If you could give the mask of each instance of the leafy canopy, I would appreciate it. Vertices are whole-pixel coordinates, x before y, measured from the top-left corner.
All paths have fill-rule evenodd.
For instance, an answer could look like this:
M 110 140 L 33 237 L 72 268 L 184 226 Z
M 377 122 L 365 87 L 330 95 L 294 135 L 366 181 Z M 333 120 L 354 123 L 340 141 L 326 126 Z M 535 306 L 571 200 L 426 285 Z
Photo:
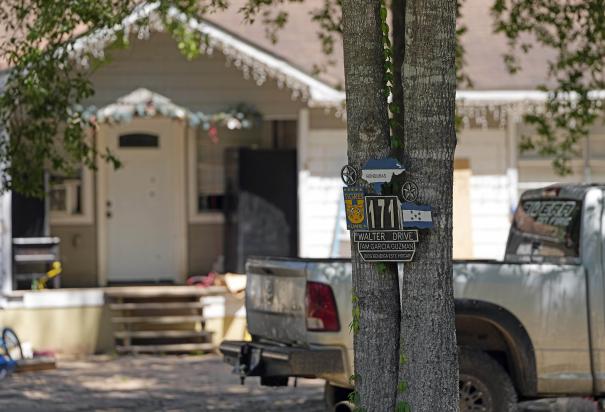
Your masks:
M 41 195 L 43 170 L 50 169 L 59 174 L 69 174 L 82 164 L 94 169 L 97 156 L 119 167 L 119 160 L 105 148 L 96 148 L 86 136 L 87 124 L 77 106 L 94 93 L 89 77 L 94 70 L 104 63 L 103 59 L 90 55 L 88 67 L 77 66 L 69 52 L 79 34 L 95 29 L 113 27 L 121 22 L 141 1 L 123 0 L 5 0 L 0 3 L 0 20 L 5 26 L 6 35 L 0 39 L 0 54 L 11 68 L 0 102 L 0 124 L 10 139 L 0 139 L 0 177 L 3 190 L 16 190 L 26 194 Z M 578 144 L 602 113 L 604 107 L 593 91 L 605 89 L 605 4 L 602 0 L 571 1 L 557 0 L 493 0 L 494 29 L 508 38 L 511 51 L 503 58 L 512 73 L 520 69 L 517 58 L 519 53 L 530 53 L 534 45 L 554 49 L 554 56 L 548 64 L 547 83 L 541 87 L 549 96 L 543 111 L 527 114 L 524 119 L 536 128 L 536 134 L 522 137 L 521 150 L 534 150 L 543 155 L 553 157 L 556 170 L 562 174 L 570 172 L 569 161 L 578 154 Z M 178 49 L 188 58 L 195 58 L 200 52 L 201 35 L 184 24 L 167 16 L 170 7 L 175 7 L 186 16 L 200 18 L 204 15 L 230 6 L 228 0 L 158 0 L 159 12 L 166 28 L 176 40 Z M 310 16 L 317 24 L 317 35 L 327 60 L 315 66 L 318 72 L 333 64 L 334 47 L 342 35 L 341 0 L 325 0 Z M 246 0 L 240 10 L 244 20 L 250 22 L 260 18 L 269 38 L 276 42 L 278 31 L 286 26 L 288 18 L 287 7 L 275 8 L 305 0 Z M 459 41 L 457 52 L 458 82 L 471 85 L 470 79 L 463 73 L 464 51 Z M 116 41 L 115 47 L 126 45 L 129 39 L 124 35 Z M 462 36 L 467 28 L 459 25 L 457 35 Z M 385 50 L 388 66 L 390 58 Z
M 59 174 L 70 174 L 81 164 L 94 169 L 96 155 L 118 166 L 120 161 L 106 149 L 95 148 L 85 132 L 89 126 L 76 106 L 94 93 L 89 76 L 104 61 L 92 55 L 84 56 L 89 65 L 77 65 L 70 53 L 78 35 L 90 30 L 115 27 L 129 14 L 138 3 L 131 0 L 6 0 L 0 3 L 0 19 L 5 25 L 6 36 L 0 43 L 0 56 L 11 68 L 0 102 L 0 124 L 10 139 L 0 139 L 0 177 L 3 190 L 13 190 L 32 195 L 42 195 L 43 170 L 50 169 Z M 199 17 L 206 13 L 226 7 L 226 0 L 211 0 L 204 3 L 195 0 L 159 1 L 159 13 L 165 23 L 166 28 L 176 40 L 178 47 L 185 56 L 192 58 L 198 54 L 201 38 L 199 33 L 191 30 L 187 25 L 166 18 L 171 6 L 190 17 Z M 124 34 L 116 42 L 115 47 L 127 44 L 128 40 Z
M 598 0 L 569 1 L 563 0 L 495 0 L 492 10 L 495 21 L 495 31 L 504 34 L 508 40 L 510 48 L 504 59 L 510 72 L 515 73 L 520 69 L 518 53 L 531 53 L 535 44 L 553 50 L 553 56 L 548 62 L 547 82 L 540 87 L 548 96 L 543 112 L 525 114 L 525 121 L 536 128 L 536 134 L 523 136 L 520 150 L 537 152 L 541 155 L 552 157 L 555 170 L 562 174 L 571 173 L 570 160 L 579 155 L 579 141 L 588 135 L 590 128 L 603 113 L 602 97 L 597 92 L 605 90 L 605 2 Z

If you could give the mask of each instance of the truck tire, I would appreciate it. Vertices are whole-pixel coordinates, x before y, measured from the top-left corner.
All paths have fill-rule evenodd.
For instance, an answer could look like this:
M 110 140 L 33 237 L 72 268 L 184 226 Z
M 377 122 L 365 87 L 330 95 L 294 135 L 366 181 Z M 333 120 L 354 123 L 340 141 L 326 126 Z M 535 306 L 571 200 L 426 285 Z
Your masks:
M 511 380 L 504 368 L 494 359 L 484 352 L 467 348 L 459 348 L 459 408 L 460 412 L 480 411 L 487 412 L 507 412 L 516 410 L 517 395 Z
M 334 412 L 337 404 L 348 401 L 348 397 L 352 390 L 350 389 L 332 385 L 326 381 L 324 391 L 324 397 L 326 412 Z

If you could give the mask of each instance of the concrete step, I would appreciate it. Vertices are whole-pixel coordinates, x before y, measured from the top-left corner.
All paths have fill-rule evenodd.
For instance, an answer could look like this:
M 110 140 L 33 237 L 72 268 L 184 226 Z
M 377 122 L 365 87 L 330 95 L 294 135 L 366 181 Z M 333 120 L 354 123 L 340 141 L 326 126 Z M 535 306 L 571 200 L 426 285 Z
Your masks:
M 198 297 L 216 295 L 220 295 L 226 293 L 227 289 L 221 286 L 214 286 L 206 288 L 202 288 L 194 286 L 120 286 L 118 287 L 110 287 L 104 288 L 105 294 L 111 298 L 145 298 L 168 297 Z
M 182 344 L 173 344 L 151 345 L 126 345 L 124 346 L 120 345 L 116 346 L 116 350 L 120 353 L 153 353 L 182 352 L 205 351 L 212 351 L 215 347 L 210 343 L 184 343 Z
M 114 337 L 122 339 L 126 338 L 135 339 L 146 339 L 179 338 L 185 339 L 186 338 L 191 338 L 210 337 L 213 332 L 203 331 L 179 330 L 143 330 L 139 331 L 114 331 Z

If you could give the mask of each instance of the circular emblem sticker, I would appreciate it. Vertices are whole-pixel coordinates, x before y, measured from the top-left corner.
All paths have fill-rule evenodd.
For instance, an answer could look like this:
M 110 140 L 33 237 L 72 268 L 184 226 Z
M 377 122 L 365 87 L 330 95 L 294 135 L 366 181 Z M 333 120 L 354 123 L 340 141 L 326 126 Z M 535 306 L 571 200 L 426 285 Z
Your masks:
M 341 170 L 341 176 L 342 180 L 347 186 L 351 186 L 356 184 L 358 178 L 358 174 L 357 170 L 353 167 L 349 165 L 345 165 Z

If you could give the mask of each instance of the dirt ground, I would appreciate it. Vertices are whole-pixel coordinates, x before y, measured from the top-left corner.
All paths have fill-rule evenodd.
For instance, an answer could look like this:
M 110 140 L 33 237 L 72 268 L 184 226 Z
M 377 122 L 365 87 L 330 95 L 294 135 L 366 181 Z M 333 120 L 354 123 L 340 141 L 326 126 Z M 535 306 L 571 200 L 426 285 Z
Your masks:
M 298 380 L 298 387 L 275 388 L 261 387 L 257 378 L 248 378 L 244 387 L 240 385 L 239 378 L 231 373 L 231 369 L 216 354 L 196 357 L 159 356 L 139 357 L 97 358 L 75 361 L 60 361 L 57 370 L 14 374 L 0 382 L 0 412 L 48 411 L 261 411 L 265 412 L 282 411 L 319 412 L 323 410 L 323 380 Z

